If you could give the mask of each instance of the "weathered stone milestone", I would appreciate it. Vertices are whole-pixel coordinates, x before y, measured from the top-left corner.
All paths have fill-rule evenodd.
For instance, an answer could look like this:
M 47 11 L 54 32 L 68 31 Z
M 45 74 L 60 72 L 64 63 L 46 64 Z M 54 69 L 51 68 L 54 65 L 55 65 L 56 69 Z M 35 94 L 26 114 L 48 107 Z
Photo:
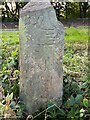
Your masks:
M 28 112 L 33 113 L 40 109 L 41 108 L 45 108 L 50 101 L 58 105 L 60 105 L 62 100 L 63 88 L 63 75 L 62 62 L 63 58 L 64 40 L 64 29 L 62 24 L 58 22 L 55 12 L 49 1 L 50 0 L 42 0 L 42 2 L 39 0 L 31 0 L 22 10 L 20 14 L 20 22 L 19 20 L 20 26 L 20 74 L 20 95 L 21 101 L 22 99 L 25 104 L 26 108 Z

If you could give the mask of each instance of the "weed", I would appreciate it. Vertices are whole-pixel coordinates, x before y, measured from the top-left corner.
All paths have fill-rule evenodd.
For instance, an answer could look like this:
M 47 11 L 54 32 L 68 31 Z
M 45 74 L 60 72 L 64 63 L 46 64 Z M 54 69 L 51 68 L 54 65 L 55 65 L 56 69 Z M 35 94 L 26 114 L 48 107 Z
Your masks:
M 88 36 L 88 28 L 86 27 L 80 27 L 76 28 L 72 27 L 70 28 L 66 28 L 65 38 L 64 57 L 63 65 L 64 75 L 63 79 L 64 83 L 64 87 L 63 92 L 64 92 L 63 97 L 63 102 L 61 107 L 58 107 L 58 106 L 51 103 L 48 104 L 47 109 L 44 110 L 38 113 L 34 113 L 32 117 L 33 118 L 39 120 L 39 119 L 52 120 L 67 120 L 65 119 L 74 120 L 82 120 L 86 119 L 89 120 L 90 118 L 90 77 L 88 74 L 88 58 L 87 54 Z M 15 117 L 18 116 L 22 116 L 23 114 L 23 109 L 24 111 L 23 105 L 18 104 L 19 90 L 19 72 L 20 74 L 19 67 L 19 36 L 18 38 L 19 33 L 17 32 L 10 32 L 12 33 L 7 32 L 3 32 L 2 35 L 0 34 L 2 37 L 2 43 L 0 46 L 2 50 L 0 54 L 2 54 L 2 63 L 1 65 L 2 69 L 0 72 L 0 76 L 1 80 L 0 85 L 2 89 L 2 99 L 0 103 L 0 115 L 6 117 L 4 118 L 12 117 L 12 113 Z M 7 110 L 11 111 L 9 113 L 11 114 L 7 114 Z M 30 117 L 30 116 L 31 115 L 27 116 Z

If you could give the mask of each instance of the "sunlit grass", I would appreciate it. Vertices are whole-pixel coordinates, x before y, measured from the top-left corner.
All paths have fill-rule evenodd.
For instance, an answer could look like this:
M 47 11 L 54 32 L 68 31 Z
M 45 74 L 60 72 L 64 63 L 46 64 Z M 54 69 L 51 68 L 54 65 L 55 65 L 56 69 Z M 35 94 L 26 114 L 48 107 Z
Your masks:
M 89 39 L 88 32 L 88 27 L 77 27 L 79 28 L 69 27 L 71 28 L 66 28 L 65 31 L 65 42 L 74 43 L 88 43 L 88 37 Z
M 0 33 L 0 37 L 3 43 L 11 44 L 15 44 L 13 45 L 18 44 L 19 44 L 19 32 L 13 31 L 15 32 L 4 32 Z
M 89 94 L 88 94 L 89 89 L 87 81 L 87 66 L 88 61 L 86 51 L 87 53 L 87 49 L 86 45 L 88 42 L 88 27 L 80 27 L 76 28 L 72 27 L 70 28 L 66 28 L 65 31 L 65 40 L 63 62 L 63 68 L 64 74 L 63 81 L 63 102 L 62 106 L 60 110 L 65 111 L 66 111 L 64 116 L 68 118 L 68 116 L 69 114 L 73 116 L 74 112 L 76 116 L 75 110 L 77 113 L 76 108 L 78 111 L 78 115 L 81 109 L 82 111 L 83 105 L 83 101 L 80 102 L 80 104 L 74 104 L 72 107 L 68 101 L 72 101 L 71 96 L 75 96 L 75 100 L 77 96 L 84 96 L 85 99 L 88 98 Z M 0 33 L 0 38 L 1 38 L 3 43 L 2 48 L 2 58 L 3 64 L 1 65 L 3 69 L 2 70 L 1 72 L 3 77 L 3 90 L 5 95 L 10 92 L 14 92 L 13 93 L 15 97 L 19 95 L 19 71 L 19 48 L 18 50 L 19 44 L 19 32 L 15 32 L 15 31 L 13 32 L 6 32 Z M 19 106 L 19 108 L 16 112 L 18 115 L 19 111 L 21 112 L 20 115 L 24 114 L 23 113 L 23 111 Z M 56 112 L 53 111 L 52 114 L 59 115 L 57 114 L 62 112 L 61 111 L 57 112 L 55 109 Z M 88 114 L 89 108 L 85 108 L 85 106 L 84 105 L 85 112 L 86 110 Z M 9 80 L 13 80 L 12 83 L 7 81 L 11 81 Z M 16 106 L 18 104 L 16 103 L 15 103 Z M 72 111 L 73 109 L 73 113 L 72 115 Z M 81 86 L 84 85 L 85 87 Z M 51 112 L 53 110 L 52 108 Z M 14 78 L 15 80 L 12 79 Z M 85 91 L 85 95 L 84 93 Z M 15 101 L 17 102 L 17 100 Z M 62 117 L 61 115 L 60 117 Z M 88 99 L 87 100 L 88 102 Z M 85 114 L 86 116 L 86 113 Z
M 89 27 L 87 26 L 82 26 L 75 28 L 76 27 L 65 28 L 65 42 L 68 43 L 83 43 L 87 44 L 88 42 L 89 37 L 88 33 Z M 18 44 L 19 42 L 19 32 L 15 31 L 13 32 L 4 32 L 0 33 L 0 37 L 4 43 L 13 44 Z

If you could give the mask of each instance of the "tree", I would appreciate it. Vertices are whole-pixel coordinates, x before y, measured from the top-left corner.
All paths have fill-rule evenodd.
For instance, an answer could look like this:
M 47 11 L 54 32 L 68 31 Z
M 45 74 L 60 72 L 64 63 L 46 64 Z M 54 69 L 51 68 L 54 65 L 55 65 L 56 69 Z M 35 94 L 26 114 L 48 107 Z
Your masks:
M 24 7 L 27 3 L 28 2 L 13 2 L 15 3 L 11 2 L 2 2 L 3 7 L 2 8 L 2 21 L 6 20 L 7 21 L 18 21 L 19 17 L 19 13 L 20 9 Z M 13 6 L 13 4 L 14 4 L 14 5 Z
M 79 17 L 79 3 L 77 2 L 66 2 L 65 9 L 64 8 L 66 19 L 77 18 Z
M 80 18 L 84 17 L 85 19 L 87 16 L 87 12 L 90 6 L 88 3 L 89 2 L 80 2 L 79 4 L 80 14 Z
M 63 13 L 65 5 L 65 3 L 63 2 L 51 2 L 51 3 L 53 6 L 56 12 L 56 14 L 59 21 L 61 17 L 64 18 L 64 14 Z

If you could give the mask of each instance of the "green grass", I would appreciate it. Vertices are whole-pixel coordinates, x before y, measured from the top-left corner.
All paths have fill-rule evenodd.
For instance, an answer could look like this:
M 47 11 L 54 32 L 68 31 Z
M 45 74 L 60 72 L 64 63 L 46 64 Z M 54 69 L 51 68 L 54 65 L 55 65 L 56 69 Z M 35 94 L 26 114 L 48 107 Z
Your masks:
M 65 43 L 76 43 L 74 42 L 81 43 L 88 43 L 88 37 L 89 39 L 88 32 L 88 27 L 81 27 L 81 26 L 77 28 L 72 27 L 68 28 L 66 26 L 65 31 Z M 18 44 L 19 42 L 19 32 L 15 32 L 17 31 L 13 32 L 2 32 L 2 35 L 0 32 L 0 37 L 1 37 L 3 42 L 5 43 L 12 44 Z
M 63 60 L 64 66 L 64 70 L 65 74 L 69 75 L 71 77 L 75 77 L 73 78 L 80 80 L 81 78 L 82 80 L 85 75 L 86 75 L 87 71 L 87 65 L 88 59 L 87 55 L 88 41 L 89 36 L 88 35 L 88 27 L 81 26 L 76 28 L 75 27 L 65 28 L 65 39 L 64 54 L 64 62 Z
M 79 28 L 69 27 L 71 28 L 66 28 L 65 31 L 65 42 L 73 43 L 77 43 L 75 42 L 80 43 L 86 43 L 84 44 L 88 43 L 88 27 L 77 27 Z
M 15 44 L 13 45 L 18 44 L 19 44 L 19 32 L 15 32 L 17 31 L 13 32 L 3 32 L 0 34 L 0 38 L 1 38 L 3 43 L 10 44 Z
M 55 108 L 50 109 L 47 113 L 52 119 L 49 120 L 56 120 L 58 115 L 58 119 L 63 120 L 68 119 L 72 120 L 76 120 L 81 116 L 82 116 L 80 120 L 84 120 L 85 116 L 88 116 L 90 113 L 90 106 L 88 105 L 90 102 L 89 103 L 90 95 L 90 89 L 88 85 L 87 71 L 88 67 L 87 47 L 88 43 L 88 27 L 85 27 L 81 26 L 83 27 L 73 28 L 75 27 L 65 28 L 65 37 L 64 54 L 63 59 L 64 57 L 63 64 L 63 68 L 64 72 L 63 83 L 64 87 L 63 92 L 64 93 L 63 98 L 63 103 L 60 109 L 61 110 L 59 110 Z M 19 32 L 4 32 L 1 34 L 0 32 L 0 38 L 2 39 L 2 43 L 4 44 L 1 45 L 2 51 L 2 71 L 0 71 L 2 79 L 3 93 L 6 97 L 7 93 L 14 93 L 14 98 L 16 99 L 19 95 L 19 72 L 19 48 L 18 50 L 19 44 Z M 19 106 L 18 110 L 15 111 L 16 115 L 22 116 L 23 111 L 19 104 L 18 108 Z M 45 116 L 46 115 L 41 115 L 36 119 L 38 120 Z M 14 106 L 12 110 L 14 111 L 15 107 L 16 106 Z M 10 80 L 13 80 L 11 84 Z M 35 115 L 37 114 L 39 113 L 35 113 Z M 82 111 L 81 113 L 79 112 Z

